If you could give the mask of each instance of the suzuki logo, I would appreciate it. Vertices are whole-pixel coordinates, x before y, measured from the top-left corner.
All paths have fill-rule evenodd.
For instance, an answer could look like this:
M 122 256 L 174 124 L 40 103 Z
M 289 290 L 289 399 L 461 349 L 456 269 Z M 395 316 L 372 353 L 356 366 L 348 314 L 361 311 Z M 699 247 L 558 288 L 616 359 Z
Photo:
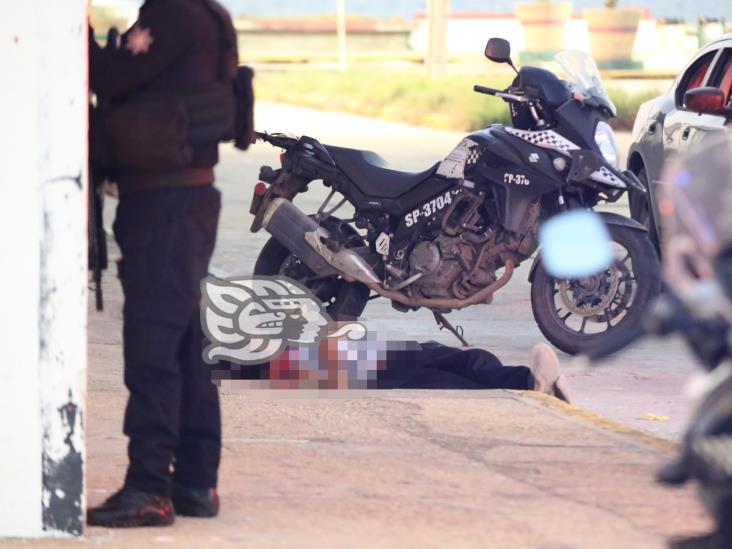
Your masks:
M 539 162 L 540 158 L 540 156 L 536 153 L 531 153 L 528 158 L 531 163 L 534 164 Z

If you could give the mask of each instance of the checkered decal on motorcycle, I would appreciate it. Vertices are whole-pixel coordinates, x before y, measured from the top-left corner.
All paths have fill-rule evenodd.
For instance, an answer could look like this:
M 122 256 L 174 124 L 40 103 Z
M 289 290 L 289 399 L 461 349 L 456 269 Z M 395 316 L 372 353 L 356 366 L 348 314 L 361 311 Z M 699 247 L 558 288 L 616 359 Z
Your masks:
M 591 175 L 590 179 L 610 186 L 623 189 L 627 188 L 624 182 L 622 181 L 614 174 L 607 168 L 603 166 L 603 167 L 598 170 Z
M 440 164 L 437 170 L 437 175 L 451 179 L 465 179 L 465 166 L 476 164 L 480 155 L 479 148 L 475 142 L 465 137 L 458 145 Z
M 568 156 L 572 150 L 577 150 L 580 148 L 572 142 L 552 130 L 536 131 L 519 130 L 514 128 L 505 128 L 508 133 L 539 147 L 557 151 Z

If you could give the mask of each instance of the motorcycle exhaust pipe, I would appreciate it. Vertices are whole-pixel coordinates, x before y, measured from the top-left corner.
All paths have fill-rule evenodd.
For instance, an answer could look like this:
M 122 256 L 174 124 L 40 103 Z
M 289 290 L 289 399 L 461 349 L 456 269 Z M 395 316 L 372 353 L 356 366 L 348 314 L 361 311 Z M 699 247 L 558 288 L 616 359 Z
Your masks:
M 331 276 L 339 273 L 303 238 L 305 234 L 317 231 L 319 227 L 315 221 L 306 215 L 291 202 L 282 198 L 275 198 L 267 209 L 263 218 L 263 227 L 279 242 L 302 261 L 319 276 Z
M 326 229 L 319 225 L 291 202 L 282 198 L 275 198 L 268 207 L 263 218 L 263 228 L 302 261 L 319 276 L 342 275 L 348 281 L 357 281 L 367 284 L 380 283 L 379 279 L 367 262 L 353 250 L 345 249 L 334 252 L 329 249 L 324 242 L 329 235 Z

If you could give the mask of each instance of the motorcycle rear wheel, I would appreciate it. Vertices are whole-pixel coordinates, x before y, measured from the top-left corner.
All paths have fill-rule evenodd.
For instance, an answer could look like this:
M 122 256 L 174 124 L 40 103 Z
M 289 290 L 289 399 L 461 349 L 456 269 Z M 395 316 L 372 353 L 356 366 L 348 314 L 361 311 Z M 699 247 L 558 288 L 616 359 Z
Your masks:
M 649 303 L 660 291 L 660 265 L 656 251 L 646 232 L 623 226 L 609 226 L 610 233 L 617 259 L 613 266 L 598 276 L 580 280 L 561 280 L 551 277 L 540 262 L 535 271 L 531 289 L 531 301 L 534 317 L 541 332 L 555 347 L 571 355 L 575 355 L 639 329 Z
M 283 275 L 298 281 L 307 286 L 326 307 L 326 311 L 334 320 L 351 321 L 358 319 L 363 312 L 369 300 L 370 290 L 364 285 L 360 283 L 349 283 L 339 276 L 317 278 L 314 272 L 303 263 L 278 241 L 274 238 L 270 238 L 263 247 L 257 259 L 254 269 L 254 275 L 265 276 Z

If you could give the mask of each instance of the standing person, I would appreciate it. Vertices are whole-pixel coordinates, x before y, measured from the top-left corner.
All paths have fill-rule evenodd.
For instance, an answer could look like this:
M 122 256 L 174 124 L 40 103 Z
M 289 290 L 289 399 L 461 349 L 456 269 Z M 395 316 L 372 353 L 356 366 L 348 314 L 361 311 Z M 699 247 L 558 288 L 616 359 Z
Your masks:
M 114 160 L 114 175 L 121 195 L 113 230 L 123 256 L 118 269 L 124 295 L 124 381 L 130 393 L 124 420 L 124 433 L 129 437 L 127 474 L 122 488 L 98 507 L 88 510 L 89 525 L 114 527 L 131 526 L 162 526 L 174 523 L 175 515 L 209 517 L 218 514 L 219 502 L 216 490 L 221 447 L 221 427 L 218 391 L 202 358 L 202 333 L 199 316 L 200 282 L 206 275 L 215 242 L 221 198 L 214 184 L 213 167 L 218 163 L 218 143 L 233 126 L 233 93 L 230 86 L 237 67 L 236 35 L 228 12 L 213 0 L 146 0 L 134 25 L 121 38 L 118 47 L 102 49 L 90 39 L 90 87 L 110 108 L 102 118 Z

